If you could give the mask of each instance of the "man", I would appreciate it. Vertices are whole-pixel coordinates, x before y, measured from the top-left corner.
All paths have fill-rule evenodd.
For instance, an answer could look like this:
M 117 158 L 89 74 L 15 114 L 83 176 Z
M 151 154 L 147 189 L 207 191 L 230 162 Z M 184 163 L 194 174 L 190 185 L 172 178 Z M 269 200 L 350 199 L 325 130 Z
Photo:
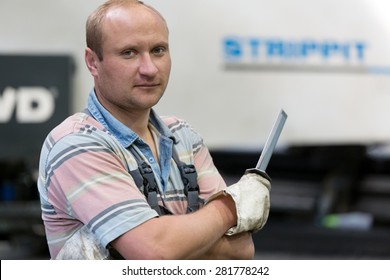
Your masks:
M 164 19 L 155 9 L 136 0 L 112 0 L 103 4 L 87 19 L 87 47 L 85 51 L 86 64 L 94 80 L 94 87 L 89 96 L 87 110 L 70 117 L 52 131 L 47 138 L 42 148 L 38 186 L 41 197 L 42 211 L 51 257 L 65 259 L 111 258 L 107 249 L 112 248 L 124 259 L 253 259 L 254 249 L 251 233 L 263 227 L 268 217 L 270 184 L 268 180 L 256 174 L 245 175 L 238 183 L 227 188 L 213 163 L 209 153 L 200 136 L 185 122 L 174 117 L 161 119 L 152 108 L 162 96 L 167 86 L 171 67 L 168 38 L 168 28 Z M 195 166 L 195 184 L 196 203 L 190 203 L 193 197 L 185 186 L 190 180 L 183 179 L 181 161 L 186 168 Z M 152 171 L 152 177 L 146 177 L 141 165 Z M 157 184 L 156 190 L 148 192 L 149 183 Z M 139 172 L 143 174 L 142 186 L 137 185 Z M 152 207 L 152 203 L 158 201 L 158 207 Z

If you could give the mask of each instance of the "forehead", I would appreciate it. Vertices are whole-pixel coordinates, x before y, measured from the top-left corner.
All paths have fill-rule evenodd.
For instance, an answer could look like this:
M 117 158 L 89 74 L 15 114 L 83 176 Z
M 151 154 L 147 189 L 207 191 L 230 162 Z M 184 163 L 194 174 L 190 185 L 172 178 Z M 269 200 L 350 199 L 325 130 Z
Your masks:
M 103 41 L 114 40 L 129 39 L 139 37 L 147 38 L 148 37 L 153 38 L 160 37 L 159 40 L 163 38 L 168 39 L 168 29 L 164 19 L 157 13 L 148 7 L 141 5 L 129 5 L 131 6 L 112 7 L 107 13 L 102 25 L 103 37 Z

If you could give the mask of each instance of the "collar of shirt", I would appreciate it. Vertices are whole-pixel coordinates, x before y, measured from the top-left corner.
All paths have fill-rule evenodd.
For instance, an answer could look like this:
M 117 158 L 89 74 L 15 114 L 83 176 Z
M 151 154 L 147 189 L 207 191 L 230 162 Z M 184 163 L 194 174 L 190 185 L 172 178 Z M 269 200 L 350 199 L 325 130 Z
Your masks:
M 95 92 L 93 88 L 89 95 L 88 99 L 87 108 L 94 118 L 98 121 L 116 138 L 117 138 L 121 145 L 127 148 L 137 140 L 140 139 L 138 135 L 118 120 L 108 111 L 104 108 L 98 100 Z M 161 135 L 169 138 L 176 144 L 178 141 L 169 129 L 162 120 L 156 113 L 152 108 L 149 121 L 156 129 Z

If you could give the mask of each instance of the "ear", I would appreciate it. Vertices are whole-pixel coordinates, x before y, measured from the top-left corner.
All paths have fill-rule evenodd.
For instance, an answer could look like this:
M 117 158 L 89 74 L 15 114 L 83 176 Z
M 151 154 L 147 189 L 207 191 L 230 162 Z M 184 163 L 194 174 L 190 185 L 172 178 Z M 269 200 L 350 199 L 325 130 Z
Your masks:
M 94 77 L 98 75 L 98 71 L 97 66 L 98 62 L 98 58 L 94 51 L 89 48 L 86 48 L 85 51 L 85 60 L 87 67 L 92 75 Z

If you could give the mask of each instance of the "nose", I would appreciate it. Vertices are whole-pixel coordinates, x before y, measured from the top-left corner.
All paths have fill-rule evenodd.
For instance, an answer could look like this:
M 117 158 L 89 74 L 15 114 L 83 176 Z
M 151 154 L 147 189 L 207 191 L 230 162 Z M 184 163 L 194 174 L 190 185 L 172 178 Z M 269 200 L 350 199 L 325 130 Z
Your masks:
M 146 76 L 153 76 L 157 74 L 158 70 L 153 59 L 149 53 L 141 56 L 140 60 L 139 71 L 140 74 Z

